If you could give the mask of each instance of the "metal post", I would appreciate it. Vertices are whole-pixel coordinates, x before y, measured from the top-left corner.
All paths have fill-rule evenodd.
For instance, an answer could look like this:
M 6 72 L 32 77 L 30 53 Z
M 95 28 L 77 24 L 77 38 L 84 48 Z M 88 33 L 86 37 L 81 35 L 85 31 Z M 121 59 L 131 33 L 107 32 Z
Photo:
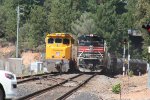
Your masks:
M 125 45 L 124 43 L 123 55 L 123 77 L 125 74 L 125 65 L 124 67 L 125 63 L 124 65 L 125 61 Z
M 130 59 L 129 48 L 129 41 L 128 43 L 128 69 L 127 73 L 128 77 L 128 92 L 129 90 L 129 76 L 130 68 L 130 64 L 129 61 L 130 63 Z
M 148 89 L 150 89 L 150 65 L 149 65 L 148 66 Z M 149 63 L 148 61 L 148 65 Z
M 150 62 L 149 59 L 150 61 L 149 55 L 150 57 L 150 46 L 148 46 L 148 62 L 147 66 L 148 76 L 148 89 L 150 89 Z
M 130 60 L 129 47 L 129 43 L 128 41 L 128 74 L 129 76 L 130 67 L 129 66 L 130 66 L 129 62 Z
M 16 49 L 16 58 L 18 58 L 18 40 L 19 28 L 20 15 L 20 9 L 18 4 L 17 11 L 17 36 Z

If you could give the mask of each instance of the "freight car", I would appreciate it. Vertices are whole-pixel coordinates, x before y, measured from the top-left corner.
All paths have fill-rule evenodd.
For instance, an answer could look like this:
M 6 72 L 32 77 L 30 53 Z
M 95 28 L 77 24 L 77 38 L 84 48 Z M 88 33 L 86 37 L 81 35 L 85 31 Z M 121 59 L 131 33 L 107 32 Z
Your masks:
M 139 59 L 130 59 L 129 64 L 129 69 L 131 72 L 132 70 L 134 74 L 137 75 L 140 73 L 142 73 L 140 74 L 146 73 L 147 69 L 147 63 L 148 65 L 147 61 Z M 111 64 L 112 72 L 116 74 L 121 74 L 122 72 L 123 66 L 123 62 L 124 64 L 126 71 L 128 70 L 128 63 L 123 61 L 123 59 L 122 58 L 118 58 L 114 57 L 114 59 L 113 57 L 111 58 L 112 60 L 111 59 L 112 63 Z

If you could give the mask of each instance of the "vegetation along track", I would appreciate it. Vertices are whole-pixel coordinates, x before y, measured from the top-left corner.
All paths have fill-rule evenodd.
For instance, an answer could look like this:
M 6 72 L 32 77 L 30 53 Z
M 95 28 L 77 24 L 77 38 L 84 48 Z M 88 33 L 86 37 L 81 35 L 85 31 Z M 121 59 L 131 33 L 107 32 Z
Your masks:
M 91 78 L 92 78 L 97 74 L 91 75 L 79 74 L 77 75 L 72 77 L 67 79 L 68 80 L 64 80 L 64 81 L 57 84 L 44 89 L 40 90 L 28 95 L 20 97 L 14 100 L 27 100 L 32 99 L 32 100 L 36 99 L 34 100 L 39 100 L 43 99 L 44 96 L 44 100 L 52 100 L 57 99 L 55 100 L 60 100 L 64 99 L 68 97 L 78 89 L 88 82 Z M 74 86 L 66 85 L 71 83 L 76 83 L 76 85 Z M 52 93 L 53 95 L 51 96 L 45 96 L 46 93 L 47 95 L 47 93 L 51 95 Z M 59 94 L 58 92 L 59 90 Z M 50 91 L 51 90 L 53 91 Z M 54 93 L 56 94 L 53 94 Z

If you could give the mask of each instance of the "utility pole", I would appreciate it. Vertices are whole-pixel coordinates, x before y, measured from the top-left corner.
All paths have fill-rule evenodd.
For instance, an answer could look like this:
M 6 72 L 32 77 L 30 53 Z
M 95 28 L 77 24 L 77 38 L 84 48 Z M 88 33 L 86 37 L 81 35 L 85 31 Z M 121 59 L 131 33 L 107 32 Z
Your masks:
M 130 60 L 129 47 L 129 41 L 128 44 L 128 74 L 129 76 L 130 67 L 130 63 L 129 65 Z
M 150 89 L 150 64 L 149 60 L 150 60 L 149 58 L 150 54 L 150 46 L 148 46 L 148 62 L 147 66 L 148 76 L 148 89 Z
M 20 15 L 20 9 L 18 4 L 17 11 L 17 36 L 16 49 L 16 58 L 18 58 L 18 39 L 19 31 L 19 27 Z
M 130 64 L 129 61 L 130 63 L 130 59 L 129 48 L 129 40 L 128 42 L 128 69 L 127 73 L 128 77 L 128 88 L 129 88 L 129 76 L 130 68 Z M 128 89 L 128 90 L 129 90 L 129 89 Z
M 123 43 L 124 48 L 123 49 L 123 77 L 125 74 L 125 43 Z
M 126 49 L 125 45 L 127 44 L 127 40 L 126 37 L 123 41 L 123 77 L 125 74 L 126 69 L 125 66 L 125 53 Z

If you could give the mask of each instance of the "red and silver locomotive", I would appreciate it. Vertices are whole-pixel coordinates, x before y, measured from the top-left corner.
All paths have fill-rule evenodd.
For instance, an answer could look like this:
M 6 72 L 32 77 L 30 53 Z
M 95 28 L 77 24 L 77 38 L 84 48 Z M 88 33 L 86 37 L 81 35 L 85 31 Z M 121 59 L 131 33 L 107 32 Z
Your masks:
M 109 65 L 109 64 L 108 60 L 109 62 L 106 43 L 104 39 L 104 38 L 101 37 L 96 35 L 91 34 L 89 35 L 82 35 L 78 37 L 78 41 L 77 56 L 77 65 L 80 71 L 83 72 L 99 72 L 103 70 L 101 69 L 106 69 Z

